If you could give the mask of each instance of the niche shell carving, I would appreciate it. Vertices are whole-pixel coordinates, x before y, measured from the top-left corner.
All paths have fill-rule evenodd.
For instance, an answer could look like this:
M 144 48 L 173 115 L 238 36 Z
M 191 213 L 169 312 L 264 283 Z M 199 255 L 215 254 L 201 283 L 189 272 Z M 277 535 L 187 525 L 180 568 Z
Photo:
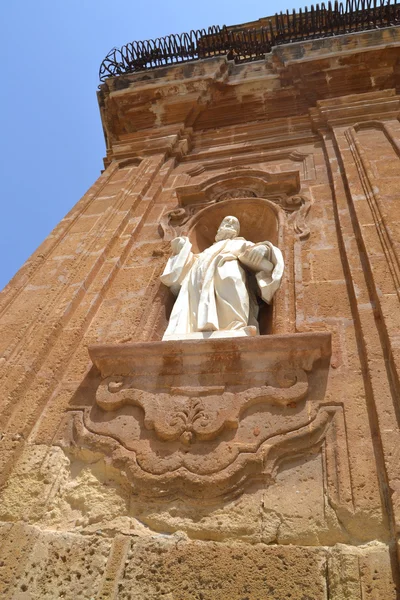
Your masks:
M 187 226 L 190 221 L 198 212 L 207 207 L 228 200 L 247 198 L 265 198 L 272 202 L 281 208 L 286 214 L 288 222 L 292 225 L 294 231 L 300 240 L 308 239 L 310 232 L 307 222 L 307 217 L 311 207 L 311 201 L 303 195 L 271 192 L 266 192 L 264 197 L 251 189 L 243 188 L 235 188 L 216 195 L 212 194 L 202 201 L 192 201 L 189 195 L 187 200 L 184 195 L 180 200 L 180 206 L 168 212 L 162 216 L 159 226 L 159 230 L 160 236 L 166 240 L 171 240 L 175 237 L 186 233 Z
M 330 335 L 322 333 L 245 338 L 225 339 L 174 341 L 137 344 L 91 346 L 90 355 L 103 377 L 96 391 L 93 406 L 71 412 L 58 441 L 68 452 L 74 452 L 74 448 L 87 448 L 103 454 L 106 460 L 125 473 L 132 483 L 133 493 L 149 497 L 190 497 L 192 501 L 234 496 L 242 492 L 250 481 L 260 478 L 266 483 L 272 482 L 281 462 L 288 457 L 316 451 L 320 448 L 339 407 L 324 404 L 324 390 L 330 352 Z

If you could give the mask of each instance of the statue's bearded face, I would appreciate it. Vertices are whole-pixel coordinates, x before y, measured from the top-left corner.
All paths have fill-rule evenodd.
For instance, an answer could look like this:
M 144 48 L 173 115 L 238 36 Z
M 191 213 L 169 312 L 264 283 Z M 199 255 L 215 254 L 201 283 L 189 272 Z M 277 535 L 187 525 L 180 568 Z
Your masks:
M 240 226 L 239 222 L 237 218 L 233 216 L 228 216 L 223 219 L 220 225 L 217 232 L 215 239 L 216 242 L 227 239 L 232 239 L 238 236 L 240 231 Z

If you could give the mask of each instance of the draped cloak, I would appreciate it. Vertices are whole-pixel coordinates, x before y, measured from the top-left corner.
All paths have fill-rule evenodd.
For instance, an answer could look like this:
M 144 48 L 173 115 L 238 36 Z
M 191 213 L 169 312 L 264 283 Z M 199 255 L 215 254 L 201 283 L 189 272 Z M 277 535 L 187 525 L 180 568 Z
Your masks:
M 246 264 L 246 256 L 255 245 L 265 247 L 266 253 L 256 274 L 256 279 L 261 297 L 266 303 L 270 304 L 273 296 L 279 287 L 283 273 L 284 265 L 281 251 L 269 242 L 255 244 L 240 237 L 218 241 L 196 256 L 191 250 L 192 245 L 187 237 L 184 237 L 185 242 L 179 253 L 170 257 L 161 278 L 162 282 L 169 287 L 177 297 L 169 320 L 169 324 L 164 336 L 197 332 L 223 330 L 239 330 L 253 324 L 258 328 L 257 320 L 258 306 L 254 295 L 249 288 L 246 272 L 242 265 L 251 266 Z

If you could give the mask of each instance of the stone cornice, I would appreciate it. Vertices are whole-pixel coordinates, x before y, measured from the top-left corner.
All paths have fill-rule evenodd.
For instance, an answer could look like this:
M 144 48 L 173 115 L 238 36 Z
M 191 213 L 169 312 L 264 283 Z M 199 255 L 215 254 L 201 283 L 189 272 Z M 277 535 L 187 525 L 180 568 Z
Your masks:
M 187 160 L 209 157 L 210 150 L 216 156 L 224 156 L 228 150 L 219 142 L 199 138 L 198 134 L 214 132 L 218 139 L 220 131 L 247 126 L 247 141 L 229 142 L 229 153 L 240 153 L 254 151 L 315 142 L 314 133 L 328 116 L 336 121 L 357 119 L 360 105 L 353 101 L 347 111 L 346 98 L 356 94 L 378 95 L 381 99 L 373 101 L 377 110 L 392 119 L 397 113 L 397 103 L 392 96 L 397 84 L 400 53 L 400 28 L 395 27 L 377 31 L 371 31 L 308 42 L 299 42 L 276 48 L 262 60 L 250 63 L 236 64 L 223 56 L 181 65 L 161 67 L 145 73 L 141 72 L 109 79 L 99 89 L 99 102 L 108 145 L 108 161 L 142 155 L 161 152 Z M 193 147 L 192 138 L 198 145 Z M 368 62 L 364 59 L 368 51 Z M 374 112 L 371 104 L 369 112 Z
M 364 122 L 369 122 L 377 119 L 381 121 L 397 119 L 400 113 L 400 98 L 394 89 L 380 91 L 354 95 L 344 96 L 339 99 L 331 99 L 318 101 L 316 107 L 310 110 L 311 119 L 315 130 L 322 130 L 336 127 L 353 125 Z

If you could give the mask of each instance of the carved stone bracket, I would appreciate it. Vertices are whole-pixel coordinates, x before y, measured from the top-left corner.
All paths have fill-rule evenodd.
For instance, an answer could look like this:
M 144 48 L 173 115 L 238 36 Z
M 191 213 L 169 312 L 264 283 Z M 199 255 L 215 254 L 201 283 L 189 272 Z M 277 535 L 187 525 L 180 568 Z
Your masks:
M 176 341 L 118 345 L 97 345 L 90 348 L 91 359 L 102 374 L 93 405 L 70 413 L 70 423 L 58 442 L 65 447 L 75 446 L 101 452 L 112 465 L 124 471 L 132 483 L 134 492 L 148 497 L 168 497 L 187 496 L 193 499 L 227 497 L 240 493 L 249 481 L 262 478 L 266 483 L 271 482 L 282 460 L 288 457 L 318 450 L 339 407 L 324 404 L 324 393 L 330 354 L 330 334 L 319 333 L 227 339 Z
M 226 429 L 238 429 L 240 416 L 249 408 L 257 404 L 269 404 L 283 407 L 302 400 L 306 397 L 308 389 L 307 376 L 305 370 L 298 370 L 295 375 L 294 382 L 286 388 L 269 386 L 260 386 L 236 393 L 226 392 L 224 386 L 172 387 L 169 393 L 151 393 L 135 388 L 135 378 L 117 377 L 106 378 L 99 387 L 96 397 L 96 402 L 103 410 L 114 411 L 124 406 L 140 406 L 144 412 L 144 425 L 146 429 L 154 431 L 157 438 L 163 441 L 179 440 L 187 445 L 196 440 L 213 440 Z

